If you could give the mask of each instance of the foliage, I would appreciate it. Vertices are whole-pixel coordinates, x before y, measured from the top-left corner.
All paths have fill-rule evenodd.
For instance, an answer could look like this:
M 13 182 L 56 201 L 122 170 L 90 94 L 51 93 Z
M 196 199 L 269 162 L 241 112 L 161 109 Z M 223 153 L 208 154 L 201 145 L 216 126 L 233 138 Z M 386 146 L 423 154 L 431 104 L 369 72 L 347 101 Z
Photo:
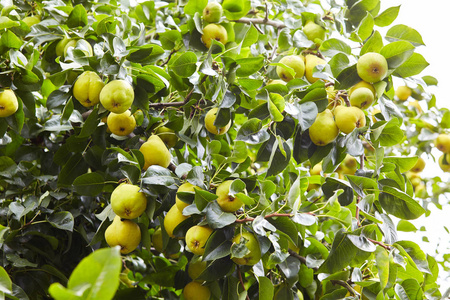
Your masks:
M 322 299 L 439 299 L 438 266 L 449 269 L 411 241 L 400 240 L 398 231 L 418 230 L 409 221 L 428 213 L 429 204 L 441 208 L 437 197 L 450 189 L 439 177 L 427 179 L 408 172 L 423 153 L 430 153 L 435 138 L 450 128 L 450 111 L 436 107 L 436 98 L 427 88 L 438 83 L 433 76 L 419 76 L 429 63 L 416 49 L 425 45 L 419 32 L 405 25 L 390 26 L 397 17 L 399 6 L 380 11 L 380 0 L 223 1 L 224 15 L 221 20 L 229 39 L 225 45 L 213 39 L 210 49 L 202 43 L 203 9 L 209 1 L 145 1 L 133 6 L 127 1 L 13 1 L 13 6 L 3 1 L 0 22 L 0 87 L 12 89 L 20 101 L 16 114 L 0 119 L 0 251 L 0 298 L 23 299 L 145 299 L 156 298 L 177 299 L 190 280 L 187 269 L 200 258 L 208 264 L 198 278 L 210 289 L 212 299 Z M 365 110 L 366 124 L 322 147 L 313 143 L 308 132 L 318 113 L 348 101 L 348 90 L 360 81 L 356 66 L 358 58 L 368 52 L 378 52 L 388 60 L 388 76 L 374 85 L 377 103 Z M 109 133 L 105 119 L 109 113 L 101 104 L 85 108 L 73 95 L 73 83 L 84 70 L 96 72 L 104 83 L 120 78 L 132 84 L 134 96 L 131 112 L 138 124 L 131 135 L 121 136 Z M 140 246 L 131 254 L 119 256 L 117 248 L 108 249 L 103 235 L 115 216 L 110 204 L 111 192 L 124 180 L 140 186 L 148 201 L 146 211 L 137 219 L 142 235 Z M 170 149 L 172 157 L 169 167 L 154 166 L 144 169 L 144 156 L 138 148 L 164 125 L 178 137 Z M 279 62 L 283 56 L 314 54 L 328 62 L 311 70 L 318 81 L 310 83 L 303 76 L 285 84 L 277 82 L 277 66 L 295 76 L 295 71 Z M 263 257 L 253 266 L 236 265 L 231 258 L 246 256 L 250 251 L 243 242 L 232 244 L 234 235 L 246 230 L 256 235 Z M 193 225 L 207 225 L 215 231 L 207 241 L 202 258 L 186 249 L 183 236 Z M 226 212 L 217 204 L 215 189 L 224 180 L 233 180 L 229 194 L 245 204 L 237 212 Z M 171 239 L 164 230 L 164 218 L 178 196 L 187 205 L 182 214 L 190 217 L 178 225 Z M 214 135 L 205 129 L 205 114 L 212 108 L 219 108 L 213 125 L 224 128 L 231 121 L 231 128 L 223 135 Z M 309 40 L 301 29 L 309 19 L 326 29 L 326 39 Z M 394 93 L 400 79 L 412 89 L 411 100 L 420 100 L 420 106 L 399 100 Z M 200 188 L 193 192 L 177 192 L 178 186 L 187 181 Z M 356 158 L 353 170 L 345 166 L 347 154 Z M 24 18 L 38 15 L 39 22 L 29 27 Z M 157 229 L 163 230 L 161 247 L 155 243 Z M 425 187 L 419 194 L 413 180 L 417 177 Z M 69 47 L 63 47 L 69 39 L 78 41 Z M 397 228 L 393 217 L 401 219 Z M 120 275 L 120 257 L 124 266 Z

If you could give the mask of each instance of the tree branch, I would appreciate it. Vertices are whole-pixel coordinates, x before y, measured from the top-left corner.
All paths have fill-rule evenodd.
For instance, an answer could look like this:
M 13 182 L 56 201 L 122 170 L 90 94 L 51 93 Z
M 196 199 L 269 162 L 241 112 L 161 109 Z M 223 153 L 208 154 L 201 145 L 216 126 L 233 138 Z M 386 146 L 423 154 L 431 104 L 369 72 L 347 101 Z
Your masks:
M 367 238 L 369 241 L 386 249 L 387 250 L 391 250 L 390 246 L 386 245 L 383 243 L 379 241 L 374 240 L 370 238 Z
M 339 285 L 345 288 L 353 295 L 359 295 L 347 282 L 340 280 L 331 280 L 330 282 L 334 285 Z
M 302 264 L 306 265 L 306 258 L 300 255 L 294 251 L 290 249 L 288 251 L 290 255 L 298 259 Z M 319 270 L 318 269 L 317 267 L 315 268 L 311 268 L 315 271 Z
M 237 270 L 240 283 L 244 291 L 246 291 L 246 290 L 243 280 L 242 275 L 241 273 L 240 268 L 241 267 L 237 266 Z M 246 298 L 248 300 L 250 300 L 248 294 Z
M 259 24 L 271 26 L 275 27 L 277 29 L 281 29 L 286 27 L 286 26 L 283 22 L 275 21 L 270 19 L 262 18 L 240 18 L 242 19 L 234 20 L 231 22 L 250 24 Z

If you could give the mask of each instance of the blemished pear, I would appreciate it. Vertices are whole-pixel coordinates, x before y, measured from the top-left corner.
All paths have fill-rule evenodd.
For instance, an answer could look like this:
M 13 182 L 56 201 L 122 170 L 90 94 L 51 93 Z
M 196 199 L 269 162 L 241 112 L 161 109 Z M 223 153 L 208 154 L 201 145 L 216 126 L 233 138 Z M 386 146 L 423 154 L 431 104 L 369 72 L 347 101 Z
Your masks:
M 435 147 L 439 150 L 445 153 L 450 153 L 450 135 L 448 134 L 439 134 L 435 141 Z
M 141 232 L 139 226 L 134 222 L 130 220 L 121 220 L 120 216 L 115 216 L 115 217 L 112 223 L 105 231 L 105 239 L 110 247 L 118 246 L 122 247 L 120 251 L 123 254 L 127 254 L 135 250 L 139 244 L 141 239 Z
M 305 77 L 307 78 L 308 82 L 313 83 L 320 79 L 318 78 L 317 78 L 313 76 L 315 67 L 318 65 L 323 65 L 327 64 L 327 62 L 321 58 L 316 56 L 317 55 L 307 54 L 305 58 L 306 63 L 305 66 Z
M 221 5 L 217 2 L 209 2 L 206 6 L 203 11 L 203 19 L 207 22 L 211 23 L 215 23 L 219 22 L 221 18 L 223 13 L 223 9 Z
M 164 218 L 164 227 L 167 233 L 170 237 L 175 238 L 175 236 L 173 233 L 174 229 L 182 222 L 188 218 L 188 216 L 184 216 L 181 211 L 177 208 L 176 204 L 174 204 L 169 210 Z
M 191 281 L 184 287 L 183 291 L 183 295 L 185 300 L 209 300 L 211 296 L 211 293 L 209 288 L 201 283 L 196 281 Z
M 201 226 L 197 225 L 190 228 L 189 229 L 186 233 L 185 238 L 186 244 L 189 250 L 193 253 L 199 255 L 203 255 L 205 250 L 205 247 L 206 243 L 213 231 L 210 227 L 206 226 Z
M 292 75 L 288 70 L 281 66 L 277 66 L 276 71 L 279 77 L 284 81 L 288 82 L 293 79 L 296 78 L 301 78 L 304 76 L 305 72 L 305 64 L 303 58 L 297 55 L 290 55 L 282 58 L 279 62 L 280 63 L 285 65 L 293 69 L 296 75 Z
M 348 134 L 352 132 L 356 128 L 365 127 L 366 123 L 365 115 L 363 111 L 357 107 L 353 107 L 337 106 L 334 111 L 335 121 L 337 126 L 342 133 Z
M 111 197 L 111 206 L 114 212 L 120 217 L 126 219 L 133 219 L 139 217 L 145 210 L 147 206 L 147 199 L 145 193 L 141 192 L 139 186 L 126 183 L 122 183 L 112 192 Z
M 351 105 L 362 109 L 365 109 L 371 106 L 374 101 L 374 96 L 371 90 L 367 88 L 363 87 L 360 87 L 352 92 L 351 96 L 349 98 Z
M 134 98 L 134 92 L 133 88 L 127 81 L 123 80 L 113 80 L 104 86 L 100 93 L 100 101 L 104 108 L 110 111 L 118 114 L 124 112 L 130 108 L 133 102 Z
M 241 238 L 250 252 L 241 258 L 233 257 L 232 259 L 236 264 L 241 265 L 249 265 L 251 266 L 256 264 L 261 258 L 261 250 L 257 239 L 252 233 L 248 232 L 244 232 L 236 235 L 232 240 L 233 243 L 237 244 L 241 243 Z
M 357 72 L 360 78 L 367 82 L 372 83 L 378 82 L 382 80 L 387 76 L 388 70 L 388 64 L 385 57 L 378 53 L 372 52 L 368 52 L 363 55 L 358 59 L 357 66 Z
M 309 129 L 309 135 L 313 143 L 319 146 L 324 146 L 334 141 L 337 137 L 339 133 L 339 129 L 335 122 L 332 112 L 328 109 L 327 109 L 317 115 L 316 119 L 312 125 Z
M 8 89 L 6 89 L 1 92 L 0 93 L 0 117 L 7 117 L 13 115 L 18 109 L 19 105 L 18 100 L 15 94 L 12 90 Z
M 95 105 L 100 102 L 99 98 L 101 91 L 104 87 L 104 83 L 98 74 L 92 71 L 86 71 L 81 74 L 75 82 L 73 88 L 73 94 L 76 99 L 85 107 L 90 107 Z
M 215 127 L 214 123 L 217 117 L 218 107 L 213 107 L 215 108 L 210 109 L 205 116 L 205 126 L 208 131 L 213 134 L 220 135 L 222 135 L 226 133 L 229 129 L 231 125 L 231 119 L 225 127 Z
M 194 192 L 197 187 L 198 189 L 198 187 L 188 182 L 186 182 L 179 186 L 177 192 Z M 189 205 L 189 204 L 183 201 L 177 196 L 176 197 L 176 204 L 179 210 L 182 212 L 185 207 Z
M 201 38 L 203 42 L 207 48 L 211 48 L 212 40 L 216 40 L 224 45 L 227 43 L 228 39 L 228 35 L 226 29 L 221 25 L 215 24 L 211 23 L 213 24 L 209 24 L 203 28 L 203 34 Z
M 151 135 L 145 143 L 143 143 L 139 150 L 141 151 L 144 157 L 145 162 L 144 166 L 144 170 L 153 165 L 158 165 L 167 168 L 171 161 L 171 155 L 169 151 L 163 141 L 156 135 Z
M 132 113 L 128 110 L 123 113 L 117 114 L 112 112 L 108 115 L 107 120 L 107 124 L 110 131 L 114 134 L 120 136 L 126 136 L 133 132 L 136 127 L 136 122 L 135 117 L 131 114 Z
M 234 180 L 226 180 L 219 185 L 216 190 L 216 195 L 218 196 L 217 201 L 222 210 L 226 212 L 234 212 L 241 208 L 242 207 L 244 203 L 240 200 L 234 196 L 230 196 L 229 193 L 230 187 L 233 181 Z

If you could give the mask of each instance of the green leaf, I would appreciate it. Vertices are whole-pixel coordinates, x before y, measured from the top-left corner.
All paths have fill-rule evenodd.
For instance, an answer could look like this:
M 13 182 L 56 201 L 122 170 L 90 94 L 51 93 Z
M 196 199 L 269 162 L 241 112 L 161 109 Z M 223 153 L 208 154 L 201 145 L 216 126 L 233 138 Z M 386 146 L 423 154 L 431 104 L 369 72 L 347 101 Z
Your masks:
M 171 67 L 175 74 L 176 74 L 181 77 L 186 78 L 192 75 L 196 70 L 197 56 L 192 52 L 184 52 L 171 66 Z
M 431 85 L 438 85 L 438 81 L 435 77 L 427 75 L 428 76 L 423 76 L 422 78 L 426 84 L 430 86 Z
M 72 185 L 75 179 L 79 176 L 86 173 L 88 166 L 83 157 L 81 153 L 76 153 L 71 156 L 61 170 L 58 177 L 58 186 L 68 186 Z
M 326 56 L 333 56 L 339 53 L 344 53 L 342 54 L 350 55 L 351 53 L 351 47 L 347 44 L 344 42 L 340 40 L 335 38 L 325 40 L 321 45 L 320 48 L 321 53 L 325 55 Z
M 197 12 L 200 14 L 202 14 L 204 9 L 207 5 L 208 4 L 208 0 L 189 0 L 185 7 L 184 8 L 184 12 L 188 15 L 194 16 Z
M 420 74 L 429 64 L 421 54 L 417 53 L 413 53 L 409 59 L 407 60 L 395 70 L 394 75 L 400 77 L 405 78 Z
M 380 146 L 392 146 L 396 145 L 404 138 L 404 134 L 403 130 L 399 126 L 399 122 L 397 118 L 393 118 L 388 122 L 382 122 L 382 121 L 375 123 L 371 130 L 373 130 L 371 134 L 372 140 L 380 142 Z
M 83 174 L 79 176 L 74 180 L 73 185 L 77 193 L 81 194 L 79 195 L 95 196 L 102 192 L 104 186 L 105 180 L 103 176 L 99 173 L 95 172 L 93 173 L 89 173 Z
M 387 9 L 381 13 L 374 19 L 375 21 L 375 25 L 379 26 L 380 27 L 384 27 L 389 25 L 397 18 L 400 8 L 400 6 L 395 6 L 397 7 L 391 7 Z
M 222 228 L 235 222 L 236 221 L 236 217 L 234 214 L 225 212 L 222 210 L 217 202 L 211 202 L 207 205 L 206 210 L 206 220 L 209 226 L 213 229 L 217 229 Z
M 251 1 L 249 0 L 223 0 L 222 5 L 224 12 L 225 17 L 229 20 L 236 20 L 241 18 L 247 15 L 247 14 L 251 8 Z
M 335 89 L 347 89 L 351 87 L 357 83 L 361 81 L 361 79 L 357 73 L 356 64 L 346 68 L 338 75 L 336 79 L 338 82 L 337 87 L 336 85 Z
M 14 21 L 5 16 L 0 16 L 0 30 L 17 26 L 21 25 L 19 23 L 19 22 Z
M 272 300 L 274 295 L 274 286 L 270 279 L 266 277 L 260 276 L 257 278 L 259 285 L 258 283 L 259 289 L 259 300 Z
M 383 47 L 383 40 L 381 35 L 378 31 L 374 31 L 372 35 L 364 44 L 361 50 L 360 55 L 362 55 L 369 52 L 374 52 L 379 53 Z
M 374 23 L 373 15 L 368 12 L 367 14 L 361 22 L 358 29 L 358 34 L 362 41 L 363 41 L 370 37 L 373 31 Z
M 269 163 L 268 162 L 269 167 L 266 174 L 266 177 L 270 176 L 275 175 L 281 172 L 285 169 L 289 162 L 291 157 L 291 150 L 288 144 L 285 142 L 282 143 L 282 150 L 283 148 L 285 154 L 283 154 L 279 146 L 278 141 L 277 139 L 277 143 L 274 143 L 271 154 L 270 158 Z
M 419 270 L 424 273 L 432 274 L 428 264 L 428 261 L 426 255 L 420 247 L 415 243 L 411 241 L 407 241 L 406 240 L 402 241 L 398 241 L 393 245 L 398 249 L 399 249 L 402 254 L 405 255 L 409 256 L 412 260 L 417 268 Z
M 142 183 L 152 185 L 157 185 L 164 186 L 168 187 L 176 184 L 177 180 L 176 179 L 168 169 L 157 165 L 153 165 L 148 168 L 144 174 L 142 178 Z
M 18 49 L 22 46 L 23 42 L 12 32 L 9 30 L 6 31 L 6 32 L 1 35 L 1 45 L 6 47 L 9 48 Z
M 413 279 L 406 279 L 401 284 L 396 284 L 395 287 L 395 291 L 398 296 L 399 296 L 400 300 L 420 300 L 424 299 L 424 297 L 422 289 L 420 285 L 417 280 Z
M 84 138 L 88 137 L 92 134 L 93 134 L 97 127 L 100 121 L 100 119 L 98 116 L 98 107 L 94 109 L 93 110 L 84 123 L 81 131 L 79 135 L 77 136 L 80 138 Z
M 66 211 L 61 211 L 63 212 L 59 212 L 51 214 L 47 219 L 50 224 L 55 227 L 62 230 L 66 230 L 72 232 L 73 230 L 74 224 L 74 220 L 73 216 L 70 212 Z
M 375 252 L 375 259 L 378 272 L 378 276 L 380 279 L 380 284 L 382 288 L 385 288 L 388 283 L 389 275 L 389 255 L 385 248 L 378 246 Z
M 12 292 L 12 282 L 8 274 L 4 268 L 0 266 L 0 296 L 2 296 L 2 293 L 9 294 L 13 293 Z
M 258 56 L 260 57 L 242 58 L 238 59 L 237 58 L 236 63 L 239 67 L 236 72 L 236 75 L 240 77 L 247 77 L 251 75 L 260 70 L 263 66 L 265 61 L 264 57 Z
M 415 46 L 425 45 L 419 32 L 418 32 L 414 29 L 405 25 L 395 25 L 389 29 L 386 35 L 386 39 L 392 42 L 396 41 L 401 40 L 409 42 Z
M 88 19 L 86 10 L 82 4 L 79 4 L 74 7 L 68 18 L 66 23 L 69 28 L 75 28 L 80 26 L 83 27 L 87 25 L 88 23 Z
M 199 211 L 202 211 L 208 204 L 218 198 L 218 196 L 217 195 L 204 190 L 199 189 L 195 189 L 195 199 L 194 199 L 196 206 Z
M 241 47 L 248 47 L 254 44 L 258 41 L 259 34 L 257 30 L 254 26 L 255 25 L 250 25 L 248 30 L 243 40 L 242 39 L 242 43 Z
M 407 172 L 407 171 L 411 170 L 417 161 L 417 157 L 401 157 L 392 156 L 388 157 L 384 157 L 383 162 L 388 163 L 392 163 L 399 167 L 401 173 Z
M 387 186 L 383 186 L 383 189 L 379 196 L 379 201 L 381 205 L 386 212 L 395 216 L 399 218 L 409 220 L 416 219 L 425 213 L 425 209 L 411 197 L 407 194 L 399 190 L 399 189 Z
M 380 53 L 387 59 L 388 65 L 390 69 L 394 69 L 398 67 L 408 60 L 414 52 L 414 46 L 407 42 L 403 41 L 397 41 L 388 44 L 381 49 Z
M 329 255 L 325 261 L 321 266 L 318 271 L 320 273 L 334 273 L 341 270 L 349 265 L 353 258 L 357 253 L 357 249 L 348 238 L 343 228 L 336 233 Z
M 397 225 L 397 229 L 398 231 L 409 232 L 416 232 L 418 230 L 411 222 L 404 220 L 400 220 L 398 224 Z
M 167 50 L 174 49 L 178 42 L 181 41 L 182 37 L 181 33 L 179 31 L 175 30 L 168 30 L 159 34 L 160 36 L 160 41 L 163 48 Z

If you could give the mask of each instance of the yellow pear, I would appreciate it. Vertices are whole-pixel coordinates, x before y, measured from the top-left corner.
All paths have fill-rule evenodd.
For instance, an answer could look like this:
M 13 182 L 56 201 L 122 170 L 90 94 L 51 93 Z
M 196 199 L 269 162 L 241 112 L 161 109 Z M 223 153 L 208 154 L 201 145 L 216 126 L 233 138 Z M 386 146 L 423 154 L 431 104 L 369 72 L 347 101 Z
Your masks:
M 193 280 L 195 280 L 203 273 L 207 266 L 207 262 L 205 261 L 198 260 L 192 263 L 189 263 L 188 268 L 188 273 L 189 277 Z
M 152 244 L 156 251 L 157 251 L 160 253 L 164 252 L 163 251 L 163 243 L 162 232 L 161 228 L 159 228 L 153 233 L 152 238 Z
M 41 20 L 40 16 L 30 16 L 23 18 L 22 21 L 27 24 L 28 27 L 30 27 L 34 25 L 39 23 Z
M 177 192 L 194 192 L 198 187 L 188 182 L 186 182 L 179 186 Z M 179 199 L 177 195 L 176 198 L 176 204 L 179 210 L 182 212 L 185 207 L 189 205 L 189 204 Z
M 310 175 L 321 175 L 322 169 L 322 164 L 321 162 L 315 165 L 313 166 L 315 167 L 310 168 Z
M 170 237 L 175 238 L 173 231 L 179 224 L 188 218 L 188 217 L 183 215 L 181 211 L 177 208 L 177 207 L 175 203 L 169 210 L 164 218 L 164 227 L 167 233 Z
M 439 150 L 445 153 L 450 153 L 450 135 L 446 134 L 439 134 L 435 141 L 435 147 Z
M 144 166 L 144 170 L 153 165 L 158 165 L 167 168 L 171 161 L 171 155 L 169 151 L 163 141 L 156 135 L 151 135 L 145 143 L 143 143 L 139 150 L 141 151 L 144 157 L 145 162 Z
M 222 6 L 217 2 L 209 2 L 206 6 L 203 11 L 203 19 L 207 22 L 211 23 L 215 23 L 219 22 L 222 16 L 223 12 Z
M 209 24 L 203 28 L 203 34 L 201 38 L 203 42 L 207 48 L 211 48 L 212 40 L 216 40 L 224 45 L 227 43 L 228 39 L 228 35 L 226 30 L 222 25 L 214 24 Z
M 192 253 L 199 255 L 203 255 L 205 248 L 206 243 L 213 231 L 210 227 L 206 226 L 201 226 L 197 225 L 192 227 L 186 232 L 185 239 L 187 247 Z
M 117 187 L 114 190 L 111 195 L 111 205 L 114 212 L 120 217 L 126 219 L 133 219 L 139 217 L 145 210 L 147 206 L 147 199 L 145 193 L 141 192 L 139 186 L 126 183 L 122 183 Z
M 167 146 L 169 148 L 173 148 L 176 144 L 178 140 L 178 138 L 174 131 L 174 130 L 171 129 L 164 126 L 160 126 L 156 131 L 156 133 Z
M 112 112 L 117 113 L 122 113 L 129 109 L 133 103 L 134 97 L 134 92 L 133 88 L 127 81 L 123 80 L 113 80 L 105 85 L 101 91 L 99 97 L 100 101 L 104 108 Z
M 192 281 L 186 285 L 183 290 L 183 295 L 185 300 L 209 300 L 211 296 L 211 293 L 208 287 L 203 285 L 199 282 L 195 281 Z
M 352 92 L 361 87 L 363 87 L 367 88 L 371 90 L 374 96 L 375 99 L 376 95 L 376 91 L 372 84 L 369 83 L 365 81 L 361 81 L 359 82 L 350 88 L 348 92 L 348 96 L 351 96 Z
M 99 101 L 99 97 L 100 93 L 104 86 L 104 84 L 102 80 L 98 74 L 94 72 L 90 71 L 84 71 L 78 78 L 75 83 L 73 87 L 73 95 L 82 105 L 86 107 L 90 107 L 96 105 Z
M 233 257 L 232 259 L 236 264 L 241 265 L 253 265 L 257 263 L 261 258 L 261 250 L 257 239 L 252 233 L 248 232 L 244 232 L 236 235 L 232 240 L 233 244 L 238 244 L 244 242 L 249 251 L 244 257 L 240 258 Z
M 382 80 L 387 76 L 388 70 L 388 64 L 385 57 L 378 53 L 372 52 L 368 52 L 363 55 L 358 59 L 357 66 L 357 72 L 360 78 L 367 82 L 371 83 L 378 82 Z
M 419 157 L 416 163 L 410 171 L 417 173 L 422 172 L 425 167 L 425 160 L 423 158 Z
M 412 92 L 411 88 L 410 88 L 407 86 L 399 86 L 395 91 L 395 96 L 401 101 L 405 101 L 411 96 Z
M 382 112 L 381 111 L 381 110 L 377 108 L 373 109 L 373 110 L 371 114 L 372 114 L 372 119 L 373 123 L 376 123 L 378 121 L 376 115 Z
M 18 100 L 13 91 L 9 89 L 6 89 L 1 92 L 0 93 L 0 117 L 7 117 L 13 115 L 18 109 L 19 105 Z
M 350 96 L 349 98 L 351 105 L 362 109 L 365 109 L 371 106 L 374 101 L 374 96 L 372 92 L 369 88 L 361 87 L 359 88 L 354 90 Z
M 439 165 L 441 169 L 445 172 L 450 172 L 450 156 L 447 155 L 447 153 L 445 153 L 441 155 L 439 159 Z
M 358 166 L 358 163 L 356 159 L 352 156 L 348 154 L 347 154 L 343 161 L 344 166 L 351 170 L 356 170 Z
M 125 112 L 118 114 L 112 112 L 108 115 L 107 120 L 107 125 L 110 131 L 114 134 L 120 136 L 126 136 L 133 132 L 136 127 L 136 121 L 134 117 L 129 110 L 125 111 Z
M 295 76 L 288 72 L 289 71 L 281 66 L 276 66 L 276 71 L 278 75 L 282 80 L 287 82 L 295 78 L 301 78 L 304 76 L 305 72 L 305 64 L 303 58 L 297 55 L 290 55 L 282 58 L 279 62 L 280 63 L 285 65 L 293 69 L 295 73 Z
M 411 100 L 408 104 L 408 106 L 411 106 L 417 109 L 418 113 L 422 113 L 423 111 L 421 107 L 419 102 L 416 100 L 412 101 Z
M 308 20 L 303 27 L 303 32 L 309 40 L 310 40 L 314 42 L 318 39 L 323 41 L 325 38 L 325 29 L 321 26 L 317 24 L 312 20 Z
M 356 107 L 351 106 L 353 107 L 337 106 L 334 111 L 335 121 L 337 126 L 342 133 L 348 134 L 352 132 L 356 128 L 364 127 L 366 125 L 366 121 L 364 112 L 360 109 Z
M 115 216 L 115 217 L 112 223 L 105 231 L 105 237 L 106 241 L 110 247 L 113 247 L 119 245 L 121 248 L 120 252 L 123 254 L 127 254 L 131 252 L 136 249 L 140 242 L 141 238 L 141 232 L 139 226 L 131 220 L 121 220 L 120 216 Z
M 242 207 L 244 203 L 240 200 L 239 199 L 229 195 L 229 190 L 233 180 L 228 180 L 223 182 L 217 187 L 216 192 L 217 197 L 218 195 L 217 201 L 222 210 L 226 212 L 234 212 L 241 208 Z
M 221 128 L 217 128 L 214 124 L 215 120 L 216 120 L 218 108 L 216 107 L 215 107 L 208 111 L 208 112 L 205 116 L 205 126 L 207 130 L 211 133 L 218 135 L 222 135 L 226 133 L 229 129 L 231 125 L 231 119 L 226 126 Z
M 319 146 L 324 146 L 334 141 L 337 137 L 339 133 L 339 129 L 336 124 L 334 120 L 332 112 L 328 109 L 327 109 L 317 115 L 316 119 L 312 125 L 309 129 L 309 135 L 313 143 Z
M 307 54 L 305 58 L 306 63 L 305 64 L 305 77 L 307 78 L 308 82 L 313 83 L 320 79 L 318 78 L 317 78 L 313 76 L 315 67 L 318 65 L 323 65 L 327 64 L 327 62 L 321 58 L 316 56 L 317 55 Z
M 426 187 L 426 185 L 422 183 L 420 183 L 420 184 L 414 187 L 414 193 L 415 197 L 421 198 L 425 198 L 427 194 Z

